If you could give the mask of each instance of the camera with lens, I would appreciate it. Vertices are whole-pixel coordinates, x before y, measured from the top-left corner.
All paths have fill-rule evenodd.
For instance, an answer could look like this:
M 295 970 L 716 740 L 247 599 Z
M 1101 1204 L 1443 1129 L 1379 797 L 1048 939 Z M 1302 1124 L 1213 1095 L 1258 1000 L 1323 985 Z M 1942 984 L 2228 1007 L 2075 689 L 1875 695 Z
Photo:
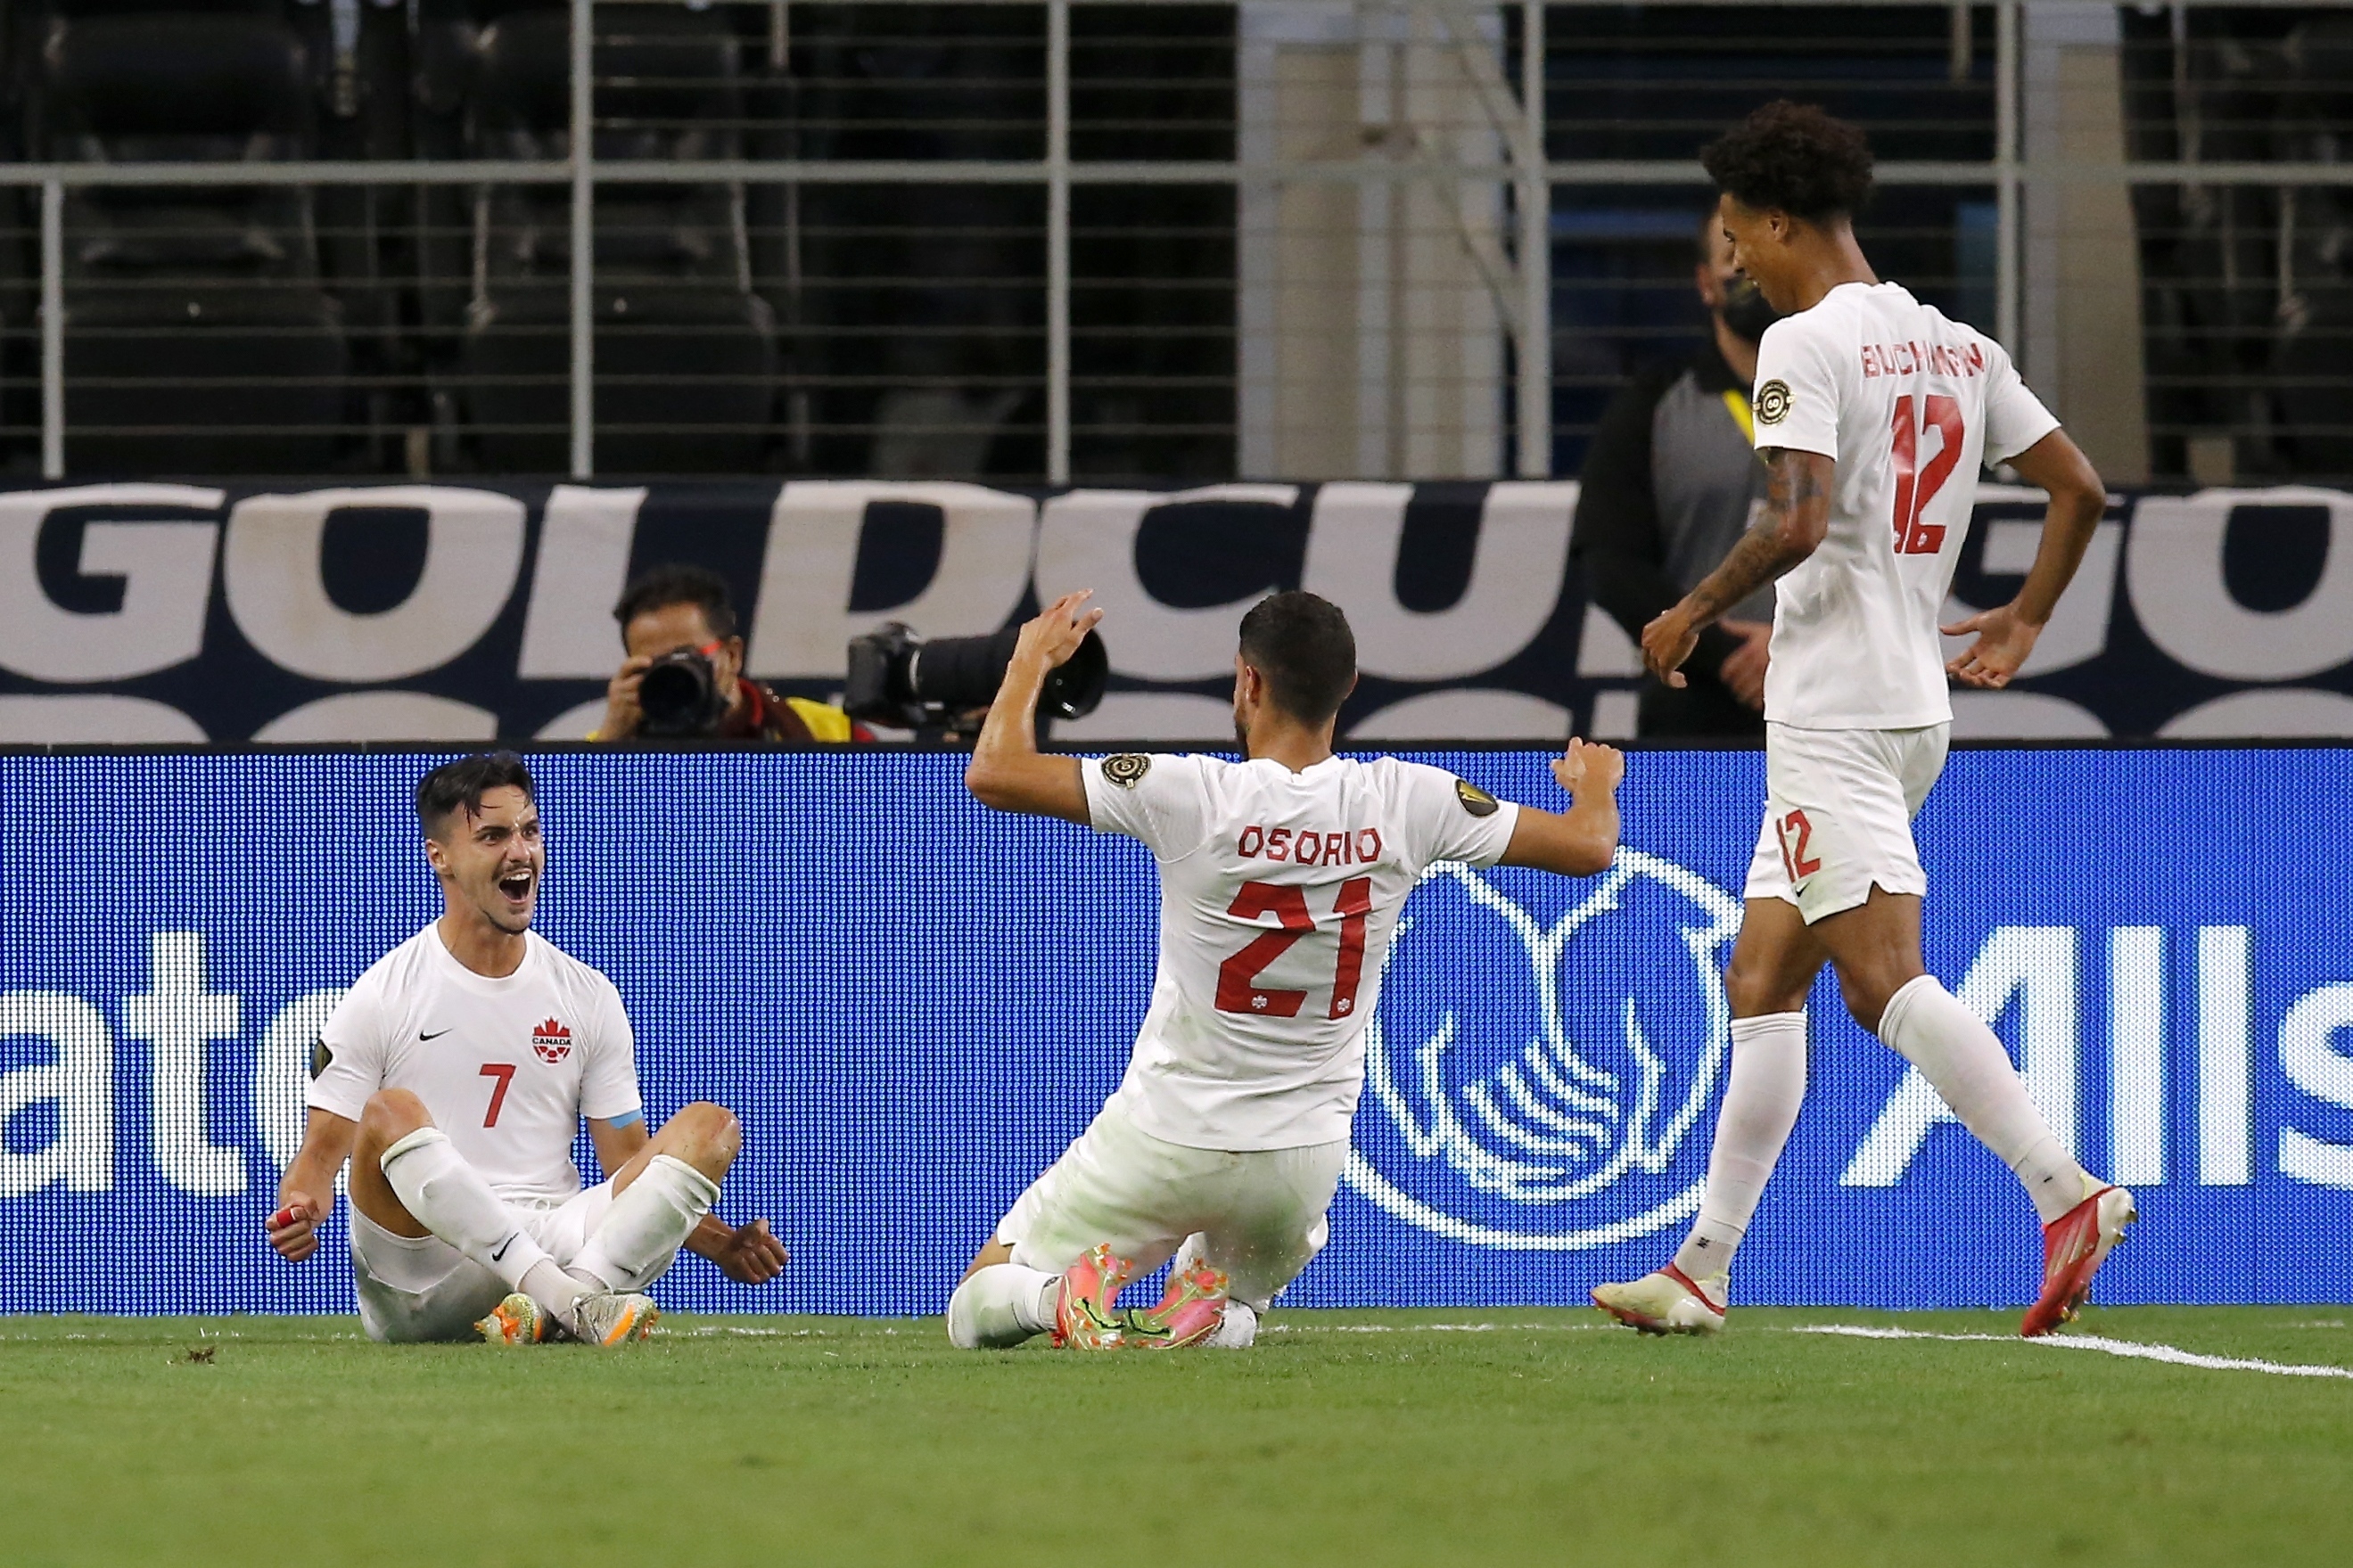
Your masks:
M 638 703 L 643 716 L 638 731 L 647 737 L 677 738 L 714 734 L 727 710 L 728 693 L 721 688 L 712 659 L 695 647 L 678 648 L 653 660 L 638 679 Z
M 926 639 L 902 623 L 893 622 L 849 642 L 843 709 L 853 718 L 935 735 L 952 727 L 958 716 L 987 708 L 993 702 L 1018 639 L 1019 626 L 1008 626 L 990 636 Z M 1103 697 L 1108 679 L 1108 656 L 1099 634 L 1090 631 L 1070 660 L 1048 673 L 1036 712 L 1041 730 L 1054 719 L 1075 720 L 1093 711 Z

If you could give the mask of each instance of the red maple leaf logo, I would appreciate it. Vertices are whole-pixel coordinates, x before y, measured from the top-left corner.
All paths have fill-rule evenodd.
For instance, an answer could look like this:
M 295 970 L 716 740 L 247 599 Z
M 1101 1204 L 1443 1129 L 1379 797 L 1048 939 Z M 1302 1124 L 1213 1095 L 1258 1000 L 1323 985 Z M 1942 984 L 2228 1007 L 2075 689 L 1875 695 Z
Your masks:
M 533 1049 L 542 1059 L 551 1063 L 560 1062 L 569 1056 L 571 1031 L 559 1021 L 552 1017 L 539 1025 L 533 1033 Z

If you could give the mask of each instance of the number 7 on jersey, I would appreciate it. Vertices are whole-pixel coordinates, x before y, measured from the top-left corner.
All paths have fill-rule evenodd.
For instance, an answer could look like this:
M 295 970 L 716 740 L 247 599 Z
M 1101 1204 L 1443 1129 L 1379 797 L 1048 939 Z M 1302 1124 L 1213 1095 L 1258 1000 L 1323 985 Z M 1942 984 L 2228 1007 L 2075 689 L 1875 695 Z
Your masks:
M 516 1070 L 515 1064 L 484 1064 L 480 1070 L 480 1075 L 494 1080 L 483 1123 L 484 1128 L 495 1128 L 505 1098 Z

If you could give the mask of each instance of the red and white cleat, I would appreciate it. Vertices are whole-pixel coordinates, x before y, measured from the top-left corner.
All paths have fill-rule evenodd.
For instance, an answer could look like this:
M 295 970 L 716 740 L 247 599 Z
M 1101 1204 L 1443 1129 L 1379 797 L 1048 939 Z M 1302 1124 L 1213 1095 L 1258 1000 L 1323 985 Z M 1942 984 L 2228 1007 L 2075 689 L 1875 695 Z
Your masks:
M 1728 1277 L 1719 1273 L 1704 1282 L 1715 1289 L 1714 1296 L 1672 1263 L 1635 1281 L 1601 1285 L 1590 1293 L 1595 1305 L 1622 1323 L 1647 1334 L 1713 1334 L 1722 1330 L 1727 1310 L 1720 1302 L 1728 1286 Z
M 2124 1188 L 2110 1185 L 2098 1188 L 2065 1215 L 2044 1226 L 2045 1263 L 2041 1297 L 2025 1313 L 2020 1330 L 2021 1337 L 2039 1337 L 2074 1319 L 2088 1298 L 2091 1279 L 2114 1247 L 2124 1239 L 2125 1227 L 2137 1217 L 2132 1194 Z
M 1116 1297 L 1132 1274 L 1133 1263 L 1113 1255 L 1108 1244 L 1098 1244 L 1064 1271 L 1057 1296 L 1053 1347 L 1081 1350 L 1115 1350 L 1123 1347 L 1124 1335 L 1115 1307 Z

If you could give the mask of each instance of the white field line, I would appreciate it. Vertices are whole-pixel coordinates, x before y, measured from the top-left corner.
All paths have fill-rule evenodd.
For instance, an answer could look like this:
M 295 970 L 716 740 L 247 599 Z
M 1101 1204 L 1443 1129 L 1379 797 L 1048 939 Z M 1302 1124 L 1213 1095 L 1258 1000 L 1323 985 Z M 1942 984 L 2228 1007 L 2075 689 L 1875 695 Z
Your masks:
M 2129 1359 L 2138 1359 L 2211 1370 L 2255 1372 L 2273 1375 L 2353 1380 L 2353 1368 L 2332 1365 L 2282 1363 L 2261 1360 L 2203 1355 L 2165 1344 L 2117 1340 L 2086 1335 L 2044 1336 L 2030 1341 L 2009 1335 L 1936 1332 L 1861 1325 L 1823 1324 L 1797 1326 L 1780 1331 L 1871 1339 L 1998 1343 L 2090 1351 Z
M 1454 1332 L 1479 1333 L 1497 1331 L 1560 1332 L 1594 1331 L 1617 1326 L 1597 1322 L 1545 1323 L 1504 1323 L 1360 1324 L 1298 1324 L 1280 1321 L 1262 1325 L 1260 1332 L 1310 1334 L 1345 1333 L 1365 1334 Z

